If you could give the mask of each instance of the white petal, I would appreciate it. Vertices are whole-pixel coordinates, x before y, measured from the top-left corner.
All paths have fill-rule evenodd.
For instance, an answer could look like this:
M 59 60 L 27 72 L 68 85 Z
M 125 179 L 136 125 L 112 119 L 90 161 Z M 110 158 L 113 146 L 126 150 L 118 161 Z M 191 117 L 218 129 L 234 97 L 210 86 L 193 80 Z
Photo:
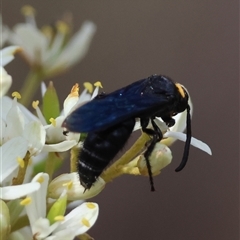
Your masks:
M 56 62 L 52 67 L 52 69 L 60 67 L 66 67 L 64 68 L 71 66 L 81 59 L 85 56 L 87 52 L 94 34 L 96 30 L 96 28 L 95 24 L 89 21 L 85 21 L 87 22 L 84 22 L 81 28 L 72 38 L 61 54 Z
M 60 236 L 61 231 L 63 233 L 69 228 L 73 228 L 70 230 L 74 230 L 75 237 L 76 236 L 82 234 L 89 230 L 94 224 L 96 221 L 98 216 L 99 210 L 98 204 L 94 203 L 83 203 L 78 207 L 74 209 L 68 214 L 65 217 L 64 221 L 57 227 L 55 231 L 55 236 L 57 231 Z M 90 225 L 89 227 L 86 226 L 81 222 L 83 218 L 87 220 L 89 220 L 88 221 Z
M 91 100 L 91 94 L 89 94 L 87 89 L 85 88 L 80 95 L 78 100 L 77 105 L 79 104 L 83 105 L 82 104 L 86 103 L 86 102 Z
M 0 66 L 4 66 L 10 62 L 14 59 L 14 55 L 16 52 L 21 50 L 21 48 L 17 46 L 10 46 L 5 48 L 0 51 L 0 55 L 1 59 Z
M 45 82 L 42 81 L 41 84 L 41 96 L 43 97 L 47 89 Z
M 40 183 L 40 187 L 38 191 L 35 192 L 28 195 L 31 199 L 31 203 L 25 206 L 26 211 L 30 222 L 31 227 L 33 226 L 36 221 L 40 218 L 44 218 L 46 214 L 46 197 L 48 184 L 49 178 L 48 174 L 44 173 L 39 173 L 33 178 L 32 182 L 38 182 Z
M 57 222 L 53 223 L 55 224 L 50 225 L 50 223 L 48 219 L 44 218 L 40 217 L 42 218 L 37 219 L 32 226 L 32 229 L 33 235 L 37 234 L 38 239 L 44 239 L 49 235 L 50 235 L 55 228 L 61 223 Z
M 202 149 L 200 150 L 204 151 L 210 155 L 212 155 L 212 152 L 209 146 L 205 143 L 193 137 L 191 139 L 191 145 L 195 146 L 197 148 Z M 185 142 L 186 140 L 186 134 L 179 132 L 172 132 L 170 131 L 166 133 L 165 132 L 164 137 L 171 137 Z
M 0 187 L 0 198 L 6 200 L 11 200 L 15 199 L 20 198 L 38 190 L 40 188 L 40 184 L 37 182 L 33 182 L 35 183 L 28 183 L 20 185 L 4 187 Z
M 64 116 L 67 116 L 70 112 L 75 106 L 78 103 L 79 97 L 75 95 L 69 94 L 67 98 L 65 99 L 64 104 Z
M 70 149 L 78 143 L 74 140 L 70 140 L 70 141 L 67 140 L 60 143 L 54 144 L 48 144 L 44 145 L 43 150 L 43 151 L 48 152 L 62 152 L 66 151 Z
M 42 61 L 42 57 L 44 54 L 48 46 L 48 40 L 43 33 L 36 28 L 30 24 L 17 24 L 14 28 L 15 36 L 14 34 L 11 40 L 11 41 L 16 44 L 22 47 L 23 50 L 26 55 L 26 56 L 30 62 L 36 62 L 41 63 Z
M 67 138 L 66 137 L 63 133 L 64 129 L 63 131 L 62 125 L 64 118 L 63 116 L 56 117 L 54 125 L 52 124 L 45 126 L 47 135 L 46 138 L 46 142 L 49 144 L 54 143 L 58 143 L 63 141 Z
M 0 138 L 0 146 L 3 145 L 4 141 L 5 143 L 6 133 L 6 126 L 7 128 L 6 122 L 2 119 L 0 117 L 0 127 L 1 131 Z
M 7 129 L 7 134 L 9 138 L 11 138 L 22 135 L 24 129 L 25 119 L 24 121 L 24 116 L 17 104 L 16 99 L 15 98 L 12 102 L 12 106 L 8 113 L 6 117 Z
M 0 147 L 0 156 L 1 154 L 0 162 L 1 170 L 0 183 L 2 184 L 11 173 L 16 170 L 19 166 L 17 162 L 17 157 L 24 158 L 26 154 L 27 150 L 28 143 L 27 142 L 24 138 L 20 137 L 16 137 L 8 141 Z
M 0 97 L 4 96 L 7 92 L 11 86 L 12 82 L 12 77 L 6 72 L 4 68 L 0 66 Z
M 4 95 L 1 99 L 0 97 L 0 102 L 1 118 L 3 118 L 6 122 L 6 117 L 11 108 L 12 108 L 13 104 L 13 99 L 9 97 L 5 96 Z M 17 102 L 17 105 L 23 114 L 24 120 L 24 122 L 31 121 L 31 120 L 38 121 L 38 118 L 29 111 L 26 107 L 21 104 Z
M 171 163 L 172 159 L 172 155 L 171 151 L 166 145 L 159 143 L 157 143 L 149 158 L 151 166 L 151 168 L 153 176 L 159 174 L 161 170 Z M 141 155 L 137 163 L 137 165 L 141 174 L 147 176 L 148 176 L 148 170 L 146 165 L 146 161 L 144 157 L 144 156 Z
M 36 155 L 41 152 L 42 149 L 45 143 L 45 141 L 46 133 L 44 128 L 40 122 L 33 121 L 27 124 L 26 124 L 24 129 L 23 136 L 29 143 L 29 151 L 31 155 Z

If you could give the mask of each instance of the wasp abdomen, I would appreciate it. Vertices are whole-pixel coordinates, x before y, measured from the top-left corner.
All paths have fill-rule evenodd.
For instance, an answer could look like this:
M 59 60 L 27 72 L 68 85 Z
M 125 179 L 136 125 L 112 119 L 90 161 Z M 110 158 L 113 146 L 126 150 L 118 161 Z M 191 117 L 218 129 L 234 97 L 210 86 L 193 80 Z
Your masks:
M 132 118 L 114 126 L 114 127 L 106 129 L 105 131 L 89 133 L 83 144 L 83 146 L 78 159 L 78 170 L 81 184 L 87 189 L 90 189 L 92 185 L 107 166 L 110 162 L 116 155 L 124 146 L 131 134 L 135 123 L 135 118 Z

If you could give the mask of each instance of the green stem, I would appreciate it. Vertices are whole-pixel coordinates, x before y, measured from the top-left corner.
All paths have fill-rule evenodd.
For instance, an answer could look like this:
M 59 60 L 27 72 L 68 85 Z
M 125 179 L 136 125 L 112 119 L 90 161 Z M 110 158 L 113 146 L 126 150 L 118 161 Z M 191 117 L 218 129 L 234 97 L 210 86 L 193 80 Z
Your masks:
M 142 134 L 130 149 L 119 159 L 113 164 L 105 171 L 102 173 L 101 177 L 107 182 L 111 181 L 114 178 L 122 174 L 122 171 L 119 175 L 119 166 L 122 166 L 128 163 L 144 148 L 147 141 L 149 141 L 149 137 L 147 134 L 143 133 Z
M 21 96 L 20 103 L 27 107 L 28 107 L 32 100 L 36 92 L 40 85 L 42 80 L 43 80 L 43 75 L 36 71 L 31 71 L 28 75 L 24 83 L 20 92 Z
M 52 177 L 54 172 L 56 168 L 56 164 L 58 160 L 58 157 L 57 157 L 55 152 L 49 152 L 47 159 L 46 158 L 45 172 L 48 173 L 49 177 L 49 183 L 52 179 Z
M 25 175 L 28 165 L 30 158 L 30 154 L 31 153 L 27 152 L 25 157 L 23 158 L 24 164 L 24 165 L 21 169 L 20 165 L 19 168 L 18 172 L 17 177 L 13 178 L 12 183 L 12 185 L 21 185 L 23 183 Z
M 13 232 L 22 228 L 26 226 L 29 226 L 29 221 L 27 215 L 25 215 L 23 216 L 18 218 L 17 222 L 15 223 L 11 230 L 11 232 Z
M 71 172 L 76 172 L 77 170 L 77 165 L 78 157 L 80 153 L 81 149 L 77 147 L 73 147 L 70 152 L 70 172 L 73 173 Z

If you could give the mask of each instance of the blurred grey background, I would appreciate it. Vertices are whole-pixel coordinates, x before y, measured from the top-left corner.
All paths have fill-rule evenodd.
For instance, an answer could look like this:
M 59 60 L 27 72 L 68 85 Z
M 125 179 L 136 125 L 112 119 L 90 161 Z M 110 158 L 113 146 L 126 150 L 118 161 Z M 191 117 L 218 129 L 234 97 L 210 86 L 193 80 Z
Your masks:
M 124 176 L 107 185 L 104 191 L 92 200 L 97 202 L 100 207 L 99 220 L 89 233 L 97 240 L 145 240 L 150 239 L 179 240 L 239 240 L 239 76 L 239 55 L 238 47 L 239 27 L 238 22 L 239 12 L 238 1 L 225 1 L 221 0 L 205 1 L 188 0 L 176 1 L 125 1 L 91 1 L 77 0 L 61 1 L 57 0 L 45 1 L 3 0 L 1 5 L 4 24 L 12 26 L 24 20 L 19 9 L 25 4 L 30 4 L 37 9 L 37 26 L 53 23 L 69 10 L 73 15 L 75 31 L 79 28 L 84 20 L 89 19 L 96 23 L 98 28 L 89 52 L 85 59 L 64 75 L 52 79 L 59 93 L 62 102 L 74 83 L 102 81 L 105 92 L 110 92 L 154 73 L 164 74 L 185 85 L 191 94 L 194 104 L 194 112 L 192 124 L 193 135 L 209 144 L 213 152 L 212 157 L 192 146 L 188 166 L 179 174 L 174 171 L 181 159 L 184 146 L 183 142 L 177 142 L 171 147 L 174 158 L 172 164 L 163 170 L 162 174 L 154 178 L 157 192 L 150 192 L 149 179 L 142 177 Z M 6 67 L 14 81 L 12 90 L 18 90 L 29 69 L 19 57 Z

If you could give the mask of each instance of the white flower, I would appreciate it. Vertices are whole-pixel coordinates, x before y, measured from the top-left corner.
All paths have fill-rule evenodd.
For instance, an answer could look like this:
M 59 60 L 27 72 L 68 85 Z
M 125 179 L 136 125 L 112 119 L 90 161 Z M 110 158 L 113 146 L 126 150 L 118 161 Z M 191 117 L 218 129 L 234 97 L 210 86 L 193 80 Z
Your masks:
M 65 216 L 55 216 L 53 224 L 46 216 L 46 202 L 48 182 L 49 178 L 46 173 L 38 173 L 31 182 L 40 182 L 41 186 L 38 191 L 30 194 L 20 203 L 26 206 L 25 207 L 30 223 L 32 234 L 36 240 L 61 240 L 74 239 L 74 237 L 87 231 L 92 227 L 96 220 L 98 216 L 98 205 L 95 203 L 84 203 L 78 207 L 74 209 L 68 214 Z M 64 197 L 66 193 L 66 190 L 61 194 L 60 198 Z
M 89 83 L 85 83 L 85 88 L 79 97 L 79 88 L 77 83 L 72 88 L 70 93 L 64 101 L 62 114 L 55 119 L 51 119 L 52 124 L 45 125 L 46 133 L 46 140 L 47 144 L 43 147 L 43 151 L 52 152 L 61 152 L 66 151 L 70 149 L 74 146 L 81 144 L 79 141 L 80 139 L 80 133 L 74 133 L 70 132 L 65 135 L 63 133 L 62 123 L 68 114 L 74 109 L 84 103 L 94 98 L 98 93 L 101 86 L 101 82 L 97 82 L 94 84 L 95 88 L 93 91 L 93 86 Z M 43 118 L 40 110 L 37 106 L 36 110 L 40 120 Z M 46 87 L 42 87 L 43 89 Z
M 11 103 L 12 105 L 6 114 L 6 105 L 4 110 L 0 110 L 2 111 L 3 115 L 1 120 L 2 122 L 3 129 L 4 135 L 0 136 L 2 137 L 2 142 L 5 142 L 15 137 L 21 136 L 26 140 L 28 141 L 28 150 L 32 156 L 36 155 L 40 153 L 45 143 L 46 132 L 45 131 L 40 121 L 33 120 L 29 120 L 24 114 L 21 110 L 17 102 L 17 97 L 19 97 L 18 93 L 15 93 L 15 97 Z M 6 98 L 5 98 L 1 100 L 4 102 Z M 2 109 L 3 106 L 0 106 L 0 109 Z M 3 123 L 5 123 L 5 127 L 4 125 Z
M 96 29 L 95 24 L 89 21 L 84 22 L 82 26 L 74 36 L 66 43 L 66 40 L 69 35 L 69 26 L 64 22 L 58 21 L 56 25 L 56 32 L 49 26 L 42 31 L 37 28 L 34 16 L 34 9 L 28 5 L 23 8 L 24 15 L 26 16 L 26 23 L 17 24 L 9 35 L 10 42 L 18 45 L 22 47 L 24 56 L 31 66 L 38 66 L 43 70 L 46 76 L 54 75 L 56 73 L 64 71 L 83 58 L 86 54 Z
M 78 174 L 75 172 L 67 174 L 63 174 L 54 179 L 49 185 L 49 197 L 53 198 L 55 199 L 59 197 L 64 189 L 67 189 L 67 192 L 68 200 L 74 201 L 77 200 L 82 200 L 91 198 L 97 195 L 104 189 L 106 183 L 100 176 L 90 189 L 86 190 L 85 189 L 80 183 Z
M 172 155 L 171 151 L 168 147 L 163 144 L 157 142 L 149 158 L 150 163 L 151 167 L 151 171 L 153 176 L 158 175 L 161 171 L 164 168 L 171 163 L 172 159 Z M 141 175 L 148 176 L 148 170 L 146 164 L 146 160 L 144 156 L 142 155 L 141 155 L 138 157 L 137 166 Z
M 12 200 L 20 198 L 25 196 L 28 194 L 32 193 L 36 191 L 40 188 L 40 184 L 36 182 L 31 182 L 33 183 L 28 183 L 20 185 L 7 186 L 5 187 L 0 187 L 0 199 L 7 200 Z
M 21 159 L 25 157 L 27 151 L 28 145 L 27 141 L 23 138 L 19 136 L 8 141 L 0 147 L 0 163 L 1 169 L 0 180 L 0 184 L 3 186 L 7 185 L 7 183 L 11 181 L 14 175 L 15 176 L 16 175 L 16 171 L 19 167 L 19 163 L 18 163 L 17 159 Z
M 3 67 L 13 60 L 14 58 L 14 54 L 15 54 L 22 49 L 16 46 L 9 46 L 11 47 L 7 47 L 1 50 L 0 51 L 0 98 L 6 94 L 10 87 L 12 83 L 12 78 L 6 71 Z

